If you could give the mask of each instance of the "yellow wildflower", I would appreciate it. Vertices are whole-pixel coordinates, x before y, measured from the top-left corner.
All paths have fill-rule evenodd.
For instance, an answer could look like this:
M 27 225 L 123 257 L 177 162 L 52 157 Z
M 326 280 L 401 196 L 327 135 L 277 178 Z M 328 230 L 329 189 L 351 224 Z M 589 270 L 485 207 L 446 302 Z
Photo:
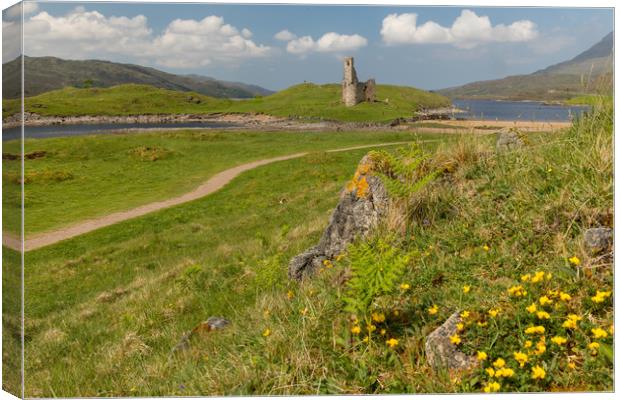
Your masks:
M 469 285 L 464 285 L 466 286 L 463 286 L 462 290 L 464 291 L 462 292 L 466 294 L 470 292 L 471 286 Z
M 477 323 L 478 326 L 483 327 L 487 326 L 488 324 L 488 322 L 484 321 L 485 322 L 479 321 Z
M 531 370 L 532 371 L 532 375 L 531 375 L 533 379 L 544 379 L 546 375 L 544 368 L 538 365 L 534 366 L 533 366 Z
M 524 353 L 516 351 L 516 352 L 513 353 L 515 359 L 519 364 L 521 368 L 523 367 L 528 360 L 528 356 Z
M 287 297 L 289 300 L 294 298 L 294 292 L 290 290 L 287 293 Z
M 454 334 L 453 336 L 450 336 L 450 342 L 455 345 L 457 345 L 461 343 L 461 339 L 458 334 Z
M 543 306 L 547 304 L 551 304 L 553 302 L 547 296 L 543 296 L 539 298 L 539 301 L 540 305 L 544 305 Z
M 361 329 L 360 326 L 356 325 L 351 328 L 351 333 L 356 334 L 357 334 L 361 333 Z
M 401 283 L 400 285 L 400 289 L 404 291 L 408 290 L 410 289 L 410 285 L 407 283 Z
M 334 266 L 333 265 L 332 263 L 329 259 L 325 259 L 324 261 L 323 259 L 323 264 L 326 268 L 330 268 Z
M 483 361 L 487 359 L 487 353 L 483 351 L 478 351 L 477 354 L 477 359 L 481 361 Z
M 575 369 L 576 368 L 576 364 L 573 362 L 568 362 L 567 366 L 571 369 Z
M 365 336 L 362 341 L 362 342 L 367 343 L 369 342 L 369 336 Z
M 462 323 L 457 323 L 456 325 L 457 331 L 461 331 L 464 330 L 464 324 Z
M 550 318 L 550 314 L 544 311 L 541 311 L 537 312 L 537 318 L 540 319 L 548 319 Z
M 372 332 L 376 330 L 377 329 L 375 325 L 371 324 L 367 324 L 366 329 L 367 327 L 368 332 Z
M 468 318 L 470 316 L 470 312 L 466 310 L 464 311 L 460 314 L 460 316 L 463 320 L 464 319 Z
M 567 341 L 567 339 L 563 337 L 559 336 L 556 336 L 552 338 L 551 341 L 552 342 L 560 346 L 566 343 Z
M 526 308 L 526 310 L 530 313 L 535 313 L 537 311 L 537 307 L 535 303 L 532 303 L 531 305 Z
M 498 309 L 492 309 L 488 311 L 488 314 L 492 317 L 494 318 L 495 317 L 498 315 L 500 310 Z
M 546 275 L 546 280 L 551 280 L 552 276 L 552 275 L 549 271 Z
M 385 321 L 385 315 L 382 313 L 374 312 L 376 313 L 372 313 L 371 317 L 374 322 L 380 323 Z
M 524 344 L 524 348 L 530 348 L 533 344 L 531 340 L 526 340 Z
M 546 349 L 546 345 L 544 341 L 539 341 L 536 345 L 536 350 L 533 352 L 537 355 L 540 355 L 545 353 Z
M 614 331 L 614 327 L 615 326 L 611 325 L 608 330 L 610 334 L 612 334 L 613 336 Z
M 505 365 L 505 360 L 502 358 L 498 358 L 493 364 L 494 367 L 499 368 L 503 368 Z
M 338 262 L 342 260 L 346 255 L 343 253 L 340 254 L 336 256 L 336 261 Z
M 531 278 L 531 274 L 527 273 L 529 274 L 526 274 L 521 276 L 521 280 L 522 282 L 526 282 L 530 280 Z
M 511 377 L 514 375 L 514 371 L 512 369 L 508 368 L 502 368 L 498 370 L 497 369 L 495 376 L 498 377 Z
M 393 315 L 395 316 L 399 316 L 399 310 L 395 310 L 397 309 L 393 310 Z
M 592 297 L 591 298 L 592 301 L 596 303 L 600 303 L 604 301 L 605 299 L 611 295 L 611 291 L 606 291 L 608 292 L 603 291 L 603 292 L 597 290 L 596 295 Z
M 581 320 L 582 318 L 574 314 L 569 314 L 567 317 L 566 321 L 562 324 L 563 327 L 569 329 L 576 329 L 577 327 L 577 322 Z
M 537 271 L 530 281 L 533 283 L 537 283 L 543 280 L 545 275 L 543 271 Z
M 559 293 L 559 291 L 555 290 L 548 290 L 547 293 L 549 296 L 550 297 L 557 297 Z
M 518 286 L 513 286 L 508 289 L 508 293 L 511 295 L 517 296 L 518 297 L 525 296 L 527 293 L 521 285 L 516 285 Z
M 500 390 L 501 386 L 498 382 L 492 381 L 493 382 L 489 382 L 483 389 L 485 393 L 497 392 Z
M 270 336 L 271 332 L 269 328 L 268 328 L 264 330 L 262 334 L 263 337 L 267 337 Z
M 581 260 L 576 256 L 574 256 L 568 259 L 568 261 L 572 264 L 576 266 L 580 265 L 581 264 Z
M 597 350 L 600 348 L 600 344 L 597 342 L 590 342 L 592 343 L 588 344 L 588 349 L 596 351 Z
M 490 249 L 486 244 L 482 246 L 483 250 L 488 252 Z
M 494 369 L 489 367 L 485 369 L 486 373 L 491 377 L 494 377 L 495 375 L 495 371 Z
M 380 335 L 384 336 L 387 332 L 386 329 L 381 329 L 380 334 Z
M 559 293 L 560 300 L 565 301 L 570 301 L 572 298 L 569 294 L 562 292 Z
M 428 313 L 431 315 L 433 315 L 437 314 L 438 310 L 438 309 L 437 305 L 434 305 L 428 309 Z
M 533 326 L 526 328 L 525 333 L 528 334 L 544 334 L 545 330 L 546 329 L 542 326 Z
M 399 341 L 398 340 L 394 338 L 391 338 L 387 340 L 386 343 L 390 348 L 393 348 L 398 345 Z
M 594 337 L 598 339 L 599 338 L 606 338 L 608 335 L 607 331 L 603 330 L 605 329 L 597 328 L 592 328 L 591 331 Z

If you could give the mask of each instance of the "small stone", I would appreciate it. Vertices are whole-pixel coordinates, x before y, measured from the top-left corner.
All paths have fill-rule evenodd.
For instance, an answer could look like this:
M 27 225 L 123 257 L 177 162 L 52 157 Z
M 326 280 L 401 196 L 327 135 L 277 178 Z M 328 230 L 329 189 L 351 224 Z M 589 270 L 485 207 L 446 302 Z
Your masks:
M 496 143 L 496 147 L 498 151 L 506 151 L 518 149 L 525 145 L 524 136 L 521 132 L 514 128 L 504 128 L 498 132 L 498 138 Z
M 230 321 L 224 318 L 220 317 L 209 317 L 206 322 L 206 323 L 210 328 L 212 330 L 222 329 L 229 325 Z
M 595 255 L 610 252 L 613 244 L 613 229 L 604 227 L 600 227 L 598 228 L 591 228 L 586 230 L 583 237 L 583 241 L 584 245 L 587 250 L 591 255 Z
M 450 370 L 465 370 L 473 368 L 478 363 L 476 357 L 472 356 L 468 356 L 460 351 L 457 346 L 451 343 L 450 336 L 457 334 L 457 325 L 460 321 L 459 312 L 455 312 L 443 324 L 429 335 L 426 340 L 425 347 L 427 361 L 430 366 L 435 369 L 446 368 Z

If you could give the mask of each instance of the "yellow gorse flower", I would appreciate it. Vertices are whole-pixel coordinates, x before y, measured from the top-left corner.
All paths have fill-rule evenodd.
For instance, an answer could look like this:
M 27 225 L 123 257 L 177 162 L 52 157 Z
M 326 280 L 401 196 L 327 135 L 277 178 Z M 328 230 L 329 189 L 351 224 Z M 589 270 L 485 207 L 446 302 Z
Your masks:
M 410 290 L 410 285 L 407 283 L 401 283 L 400 285 L 400 289 L 404 291 L 408 290 L 409 288 Z
M 582 318 L 577 315 L 573 314 L 568 314 L 567 318 L 563 324 L 561 325 L 565 328 L 570 329 L 576 329 L 577 327 L 577 322 L 581 320 Z
M 437 314 L 438 310 L 438 309 L 437 305 L 434 305 L 428 309 L 428 313 L 431 315 L 433 315 Z
M 469 318 L 470 314 L 470 312 L 466 310 L 462 311 L 464 312 L 461 312 L 460 316 L 462 319 L 466 319 Z
M 488 311 L 488 314 L 492 317 L 494 318 L 495 317 L 499 314 L 499 309 L 492 309 Z
M 588 349 L 593 350 L 595 351 L 599 349 L 600 345 L 598 342 L 592 342 L 588 344 Z
M 540 311 L 536 313 L 538 319 L 548 319 L 550 318 L 550 314 L 548 312 L 544 311 Z
M 456 325 L 457 331 L 461 331 L 464 330 L 464 324 L 462 323 L 457 323 Z
M 464 291 L 462 292 L 466 294 L 470 292 L 471 286 L 469 285 L 464 285 L 466 286 L 463 286 L 462 290 Z
M 581 260 L 576 256 L 574 256 L 568 259 L 568 261 L 572 264 L 577 266 L 581 264 Z
M 477 324 L 478 326 L 483 327 L 487 326 L 488 324 L 488 322 L 484 321 L 485 322 L 481 321 L 478 321 Z
M 487 353 L 483 351 L 478 351 L 477 354 L 477 359 L 481 361 L 483 361 L 487 359 Z
M 534 354 L 539 355 L 544 354 L 546 350 L 546 345 L 543 339 L 536 344 L 536 349 L 534 352 Z
M 532 375 L 531 375 L 533 379 L 544 379 L 546 375 L 544 368 L 538 365 L 534 366 L 533 366 L 531 370 L 532 371 Z
M 559 293 L 560 300 L 565 301 L 570 301 L 572 298 L 569 294 L 562 292 Z
M 515 360 L 519 363 L 520 367 L 523 367 L 528 360 L 529 359 L 527 355 L 524 353 L 516 351 L 516 352 L 513 353 Z
M 287 297 L 289 300 L 294 298 L 294 292 L 290 290 L 287 293 Z
M 514 371 L 512 369 L 508 368 L 500 368 L 502 369 L 498 369 L 495 373 L 495 377 L 511 377 L 514 375 Z
M 380 323 L 385 321 L 385 316 L 384 314 L 379 312 L 374 312 L 376 313 L 372 313 L 371 317 L 374 322 Z
M 526 274 L 521 276 L 521 280 L 522 282 L 526 282 L 530 281 L 531 277 L 531 274 L 527 273 L 529 274 Z
M 398 345 L 399 341 L 398 340 L 394 338 L 391 338 L 387 340 L 386 343 L 390 348 L 393 348 Z
M 351 328 L 351 333 L 356 334 L 357 334 L 361 333 L 361 329 L 360 326 L 356 325 Z
M 262 334 L 263 337 L 267 337 L 270 336 L 271 332 L 269 328 L 268 328 L 264 330 Z
M 492 368 L 489 367 L 485 369 L 486 373 L 491 377 L 494 377 L 495 375 L 495 370 Z
M 547 296 L 541 296 L 539 299 L 539 304 L 543 306 L 547 304 L 550 304 L 554 301 L 550 300 Z
M 375 325 L 371 324 L 367 324 L 366 329 L 367 327 L 368 332 L 373 332 L 378 328 Z
M 524 348 L 530 348 L 533 344 L 531 340 L 526 340 L 524 344 Z
M 560 346 L 566 343 L 567 341 L 567 339 L 563 337 L 560 336 L 556 336 L 551 339 L 551 342 L 556 344 Z
M 485 243 L 485 245 L 482 246 L 484 247 L 482 247 L 484 251 L 488 251 L 490 250 L 489 245 L 488 247 Z
M 518 285 L 517 286 L 513 286 L 508 289 L 509 296 L 510 295 L 512 295 L 517 297 L 521 297 L 526 295 L 527 293 L 523 287 L 524 286 Z
M 526 308 L 526 310 L 530 313 L 535 313 L 537 310 L 537 305 L 534 303 L 531 304 L 531 305 Z
M 537 283 L 543 281 L 544 279 L 545 273 L 542 271 L 537 271 L 533 277 L 531 278 L 531 282 L 533 283 Z

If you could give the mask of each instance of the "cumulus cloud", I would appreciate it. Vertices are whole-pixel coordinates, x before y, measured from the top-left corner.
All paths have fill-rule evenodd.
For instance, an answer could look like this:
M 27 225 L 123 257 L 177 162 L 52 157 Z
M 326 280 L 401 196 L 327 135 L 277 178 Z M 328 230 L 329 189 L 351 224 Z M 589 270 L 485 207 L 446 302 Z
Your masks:
M 275 34 L 274 37 L 276 40 L 285 41 L 290 41 L 296 39 L 297 37 L 296 35 L 286 29 Z
M 21 18 L 23 8 L 23 15 L 28 15 L 34 13 L 38 10 L 38 4 L 31 2 L 23 2 L 21 8 L 19 3 L 9 8 L 4 11 L 4 18 L 8 20 L 9 19 L 16 19 Z
M 451 44 L 460 48 L 473 48 L 483 43 L 496 42 L 522 42 L 529 41 L 537 37 L 538 32 L 535 24 L 528 20 L 522 20 L 516 21 L 509 25 L 499 24 L 493 26 L 488 16 L 479 16 L 471 10 L 463 10 L 450 27 L 444 27 L 433 21 L 428 21 L 421 25 L 417 24 L 418 15 L 414 13 L 390 14 L 383 20 L 381 34 L 384 42 L 389 45 L 408 44 L 423 44 L 427 43 L 444 44 Z
M 289 41 L 286 48 L 288 52 L 293 54 L 304 55 L 311 52 L 336 53 L 340 53 L 354 51 L 367 45 L 367 39 L 357 34 L 349 35 L 339 34 L 334 32 L 330 32 L 325 34 L 316 41 L 310 36 L 305 36 L 298 38 Z
M 164 66 L 176 68 L 193 68 L 217 62 L 228 62 L 250 58 L 266 56 L 271 49 L 267 46 L 257 44 L 251 40 L 252 32 L 246 28 L 239 29 L 225 22 L 222 17 L 211 15 L 200 20 L 186 19 L 175 19 L 159 34 L 154 34 L 145 16 L 124 17 L 106 16 L 96 11 L 87 11 L 83 8 L 77 8 L 61 16 L 53 16 L 46 12 L 41 12 L 30 17 L 24 24 L 25 44 L 24 54 L 35 56 L 53 55 L 64 58 L 80 59 L 89 58 L 134 58 Z

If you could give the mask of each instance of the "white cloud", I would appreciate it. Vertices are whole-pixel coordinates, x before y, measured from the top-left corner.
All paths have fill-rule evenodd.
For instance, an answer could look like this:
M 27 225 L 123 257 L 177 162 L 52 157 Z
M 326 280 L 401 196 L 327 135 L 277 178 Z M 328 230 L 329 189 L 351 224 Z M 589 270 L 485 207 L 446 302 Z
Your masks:
M 268 46 L 257 44 L 251 40 L 252 33 L 248 28 L 239 29 L 225 22 L 223 18 L 218 16 L 208 16 L 200 20 L 186 19 L 175 19 L 158 35 L 154 34 L 145 16 L 124 17 L 106 16 L 96 11 L 87 11 L 83 8 L 76 8 L 65 15 L 55 16 L 42 12 L 32 16 L 24 25 L 25 43 L 24 53 L 31 56 L 53 55 L 58 57 L 74 59 L 97 58 L 134 57 L 163 66 L 178 68 L 191 68 L 218 62 L 228 62 L 243 59 L 266 56 L 270 50 Z
M 276 40 L 285 41 L 290 41 L 296 39 L 297 37 L 296 35 L 286 29 L 275 34 L 274 37 Z
M 325 34 L 316 41 L 310 36 L 305 36 L 289 41 L 286 48 L 289 53 L 303 55 L 312 52 L 339 53 L 354 51 L 367 45 L 367 39 L 357 34 L 351 35 L 346 35 L 330 32 Z
M 21 53 L 21 23 L 14 21 L 6 21 L 2 20 L 2 32 L 3 36 L 2 45 L 2 55 L 4 63 L 11 61 L 18 57 Z
M 34 13 L 38 10 L 38 4 L 31 2 L 24 2 L 20 8 L 19 3 L 9 8 L 4 11 L 4 17 L 7 19 L 16 19 L 21 18 L 22 12 L 23 7 L 23 15 L 28 15 Z
M 463 10 L 450 27 L 444 27 L 433 21 L 428 21 L 421 25 L 417 25 L 417 14 L 413 13 L 397 14 L 390 14 L 383 20 L 381 34 L 384 41 L 387 45 L 432 43 L 439 44 L 452 44 L 460 48 L 473 48 L 480 44 L 491 42 L 522 42 L 529 41 L 537 37 L 538 32 L 534 23 L 528 20 L 520 20 L 508 25 L 500 24 L 493 26 L 488 16 L 479 16 L 471 10 Z

